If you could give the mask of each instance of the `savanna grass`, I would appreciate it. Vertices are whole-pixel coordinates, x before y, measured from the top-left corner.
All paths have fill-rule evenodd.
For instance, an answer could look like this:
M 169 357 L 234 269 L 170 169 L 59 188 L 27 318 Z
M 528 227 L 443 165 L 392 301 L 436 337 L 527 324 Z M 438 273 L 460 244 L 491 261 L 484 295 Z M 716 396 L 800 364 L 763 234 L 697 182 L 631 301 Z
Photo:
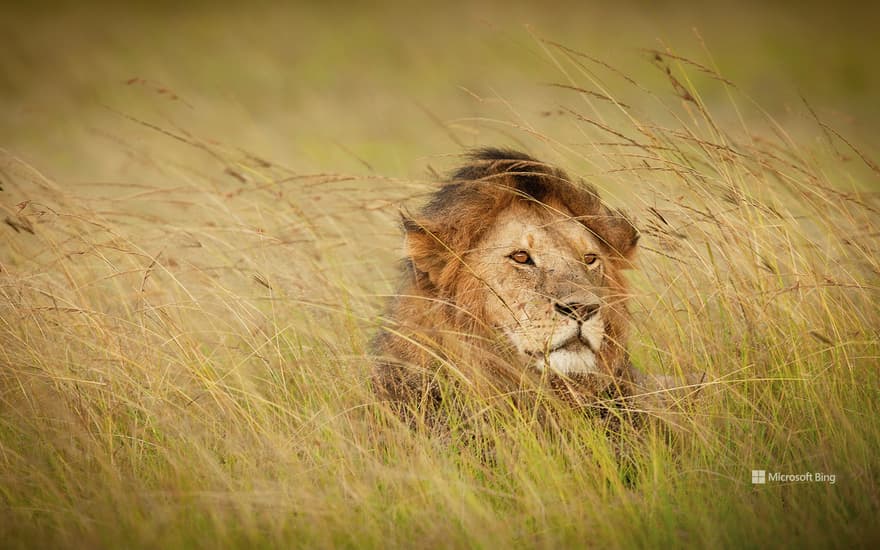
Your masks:
M 819 120 L 816 128 L 827 140 L 818 148 L 790 135 L 711 67 L 660 50 L 645 53 L 666 81 L 651 88 L 584 53 L 554 42 L 537 41 L 542 53 L 557 66 L 565 101 L 534 120 L 512 107 L 508 118 L 461 122 L 506 127 L 514 142 L 596 184 L 613 205 L 628 208 L 642 232 L 639 272 L 632 273 L 633 360 L 643 370 L 671 375 L 705 370 L 711 378 L 697 395 L 666 411 L 649 411 L 647 422 L 609 434 L 603 422 L 562 407 L 548 424 L 531 414 L 455 393 L 468 407 L 449 406 L 451 438 L 404 426 L 371 392 L 369 346 L 395 278 L 395 206 L 418 203 L 435 183 L 357 175 L 304 173 L 166 125 L 133 120 L 167 136 L 169 150 L 192 150 L 192 165 L 150 157 L 164 177 L 159 182 L 65 186 L 4 150 L 0 260 L 0 538 L 5 546 L 317 546 L 382 547 L 733 546 L 788 545 L 852 547 L 880 537 L 878 394 L 878 212 L 876 164 Z M 752 470 L 835 473 L 836 482 L 751 485 Z M 716 117 L 700 94 L 712 86 L 730 94 L 724 117 Z M 480 410 L 480 438 L 468 438 L 473 422 L 462 410 Z

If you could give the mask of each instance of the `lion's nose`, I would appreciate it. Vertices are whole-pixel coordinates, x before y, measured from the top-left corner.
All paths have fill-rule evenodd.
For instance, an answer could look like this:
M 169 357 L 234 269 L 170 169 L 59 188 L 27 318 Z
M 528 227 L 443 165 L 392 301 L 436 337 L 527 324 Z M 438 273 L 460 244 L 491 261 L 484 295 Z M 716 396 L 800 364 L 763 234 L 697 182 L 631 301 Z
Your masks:
M 557 312 L 581 322 L 584 322 L 590 319 L 595 315 L 599 308 L 598 304 L 567 303 L 563 304 L 558 302 L 554 304 Z

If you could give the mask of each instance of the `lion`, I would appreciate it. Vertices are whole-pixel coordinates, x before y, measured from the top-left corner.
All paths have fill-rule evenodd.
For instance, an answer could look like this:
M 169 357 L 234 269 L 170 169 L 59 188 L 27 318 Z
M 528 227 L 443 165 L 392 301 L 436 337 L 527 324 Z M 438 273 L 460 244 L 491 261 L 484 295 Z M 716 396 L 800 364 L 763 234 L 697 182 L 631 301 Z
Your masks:
M 584 404 L 630 395 L 641 376 L 631 365 L 626 347 L 629 319 L 626 306 L 628 293 L 623 271 L 632 268 L 640 233 L 626 214 L 603 203 L 594 187 L 570 179 L 565 172 L 517 151 L 490 148 L 475 151 L 416 215 L 404 215 L 405 253 L 403 283 L 389 307 L 388 321 L 372 343 L 376 360 L 373 375 L 374 390 L 384 399 L 396 404 L 436 404 L 444 398 L 437 384 L 438 377 L 450 376 L 473 389 L 505 393 L 534 384 L 545 384 L 564 399 Z

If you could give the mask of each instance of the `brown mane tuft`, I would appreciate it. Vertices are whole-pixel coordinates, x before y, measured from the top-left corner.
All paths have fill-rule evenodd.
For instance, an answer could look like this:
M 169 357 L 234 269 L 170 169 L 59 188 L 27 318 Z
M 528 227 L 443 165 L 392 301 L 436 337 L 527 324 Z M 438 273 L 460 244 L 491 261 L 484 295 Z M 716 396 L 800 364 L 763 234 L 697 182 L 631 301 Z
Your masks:
M 514 202 L 523 201 L 554 208 L 563 207 L 571 211 L 573 217 L 594 233 L 611 253 L 621 259 L 629 259 L 638 239 L 638 232 L 626 215 L 603 204 L 595 188 L 580 181 L 572 181 L 565 172 L 517 151 L 497 148 L 485 148 L 474 151 L 467 156 L 468 163 L 454 171 L 449 181 L 436 191 L 426 206 L 413 218 L 405 218 L 403 224 L 410 246 L 413 263 L 420 270 L 420 255 L 446 264 L 455 255 L 471 249 L 480 238 L 499 212 L 509 208 Z

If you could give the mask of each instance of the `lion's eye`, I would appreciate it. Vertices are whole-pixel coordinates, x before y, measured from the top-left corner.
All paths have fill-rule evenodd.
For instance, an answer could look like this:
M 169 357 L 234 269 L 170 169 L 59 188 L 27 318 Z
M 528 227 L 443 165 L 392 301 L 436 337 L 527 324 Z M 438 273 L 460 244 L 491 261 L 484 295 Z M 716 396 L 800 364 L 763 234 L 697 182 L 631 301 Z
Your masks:
M 599 258 L 597 254 L 592 253 L 588 253 L 584 255 L 584 263 L 588 266 L 592 267 L 598 264 Z
M 517 251 L 508 256 L 515 262 L 520 264 L 533 265 L 534 263 L 531 257 L 527 252 L 523 251 Z

